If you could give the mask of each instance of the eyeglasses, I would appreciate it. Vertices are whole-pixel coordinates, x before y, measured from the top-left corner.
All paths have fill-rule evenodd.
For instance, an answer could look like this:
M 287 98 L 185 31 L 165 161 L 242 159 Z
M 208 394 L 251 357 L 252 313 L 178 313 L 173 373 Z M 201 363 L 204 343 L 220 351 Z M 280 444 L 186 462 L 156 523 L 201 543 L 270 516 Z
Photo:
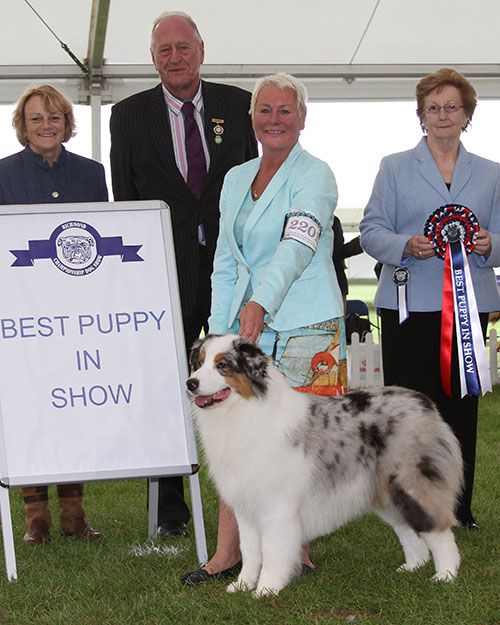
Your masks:
M 443 106 L 439 106 L 435 104 L 428 105 L 424 109 L 425 113 L 433 115 L 436 115 L 440 113 L 441 109 L 444 109 L 446 113 L 451 114 L 457 113 L 459 110 L 465 107 L 462 105 L 458 105 L 454 103 L 448 103 Z

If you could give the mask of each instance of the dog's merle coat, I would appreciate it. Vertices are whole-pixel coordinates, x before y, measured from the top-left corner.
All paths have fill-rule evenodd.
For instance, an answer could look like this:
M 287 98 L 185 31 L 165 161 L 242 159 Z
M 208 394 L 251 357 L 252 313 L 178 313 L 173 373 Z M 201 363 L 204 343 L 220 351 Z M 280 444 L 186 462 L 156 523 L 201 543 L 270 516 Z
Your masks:
M 301 544 L 332 531 L 367 511 L 374 511 L 394 528 L 402 544 L 406 559 L 400 570 L 413 570 L 425 563 L 432 553 L 436 567 L 435 579 L 450 580 L 457 574 L 460 558 L 450 527 L 456 524 L 454 510 L 461 487 L 462 461 L 458 442 L 429 399 L 420 393 L 395 387 L 358 391 L 334 398 L 324 398 L 297 392 L 291 389 L 271 361 L 256 345 L 238 337 L 210 335 L 195 344 L 191 353 L 191 363 L 194 373 L 186 383 L 193 396 L 194 412 L 212 476 L 222 497 L 233 509 L 238 522 L 244 566 L 239 578 L 229 589 L 255 588 L 258 595 L 281 591 L 299 567 Z

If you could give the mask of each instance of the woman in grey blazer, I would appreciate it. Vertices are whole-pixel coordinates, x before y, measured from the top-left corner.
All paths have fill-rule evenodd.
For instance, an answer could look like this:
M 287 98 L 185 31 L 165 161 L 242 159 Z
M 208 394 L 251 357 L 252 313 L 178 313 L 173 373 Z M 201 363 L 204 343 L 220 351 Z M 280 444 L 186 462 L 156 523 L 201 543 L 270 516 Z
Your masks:
M 471 511 L 471 505 L 475 458 L 478 398 L 474 395 L 461 396 L 456 340 L 452 341 L 451 397 L 446 396 L 441 382 L 440 361 L 440 348 L 444 263 L 423 231 L 427 219 L 439 207 L 449 204 L 457 204 L 471 209 L 480 224 L 475 247 L 468 258 L 483 334 L 485 336 L 489 312 L 500 309 L 500 301 L 493 267 L 500 266 L 500 165 L 467 152 L 459 138 L 469 125 L 477 102 L 475 90 L 466 78 L 454 70 L 444 68 L 422 79 L 416 87 L 417 113 L 425 135 L 414 149 L 385 157 L 382 161 L 371 196 L 360 224 L 362 248 L 384 265 L 373 304 L 381 311 L 384 379 L 386 385 L 395 384 L 424 392 L 436 402 L 444 418 L 453 429 L 462 446 L 465 488 L 457 509 L 457 519 L 465 528 L 474 529 L 478 527 Z M 397 266 L 405 268 L 409 276 L 406 291 L 408 319 L 400 324 L 398 305 L 398 287 L 393 280 L 393 273 Z

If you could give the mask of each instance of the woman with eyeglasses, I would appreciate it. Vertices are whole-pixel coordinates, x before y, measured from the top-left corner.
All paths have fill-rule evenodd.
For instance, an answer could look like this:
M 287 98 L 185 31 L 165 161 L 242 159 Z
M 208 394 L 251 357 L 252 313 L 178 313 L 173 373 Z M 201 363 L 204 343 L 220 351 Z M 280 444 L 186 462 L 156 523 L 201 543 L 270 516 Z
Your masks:
M 381 313 L 383 369 L 385 385 L 397 385 L 421 391 L 435 401 L 444 419 L 452 428 L 461 444 L 464 462 L 464 489 L 456 510 L 457 521 L 469 530 L 478 528 L 471 510 L 476 443 L 478 396 L 463 393 L 455 327 L 447 348 L 451 354 L 450 383 L 445 392 L 441 375 L 441 320 L 445 263 L 436 252 L 436 247 L 424 233 L 428 219 L 437 209 L 452 204 L 465 207 L 476 216 L 479 227 L 473 249 L 467 256 L 483 337 L 486 333 L 489 312 L 500 310 L 500 302 L 494 270 L 500 263 L 500 164 L 467 152 L 460 139 L 470 124 L 477 102 L 476 92 L 466 77 L 451 69 L 444 68 L 421 79 L 416 88 L 417 113 L 424 136 L 414 149 L 384 157 L 360 226 L 362 248 L 383 265 L 374 303 Z M 447 318 L 445 304 L 445 321 L 454 326 L 453 310 Z

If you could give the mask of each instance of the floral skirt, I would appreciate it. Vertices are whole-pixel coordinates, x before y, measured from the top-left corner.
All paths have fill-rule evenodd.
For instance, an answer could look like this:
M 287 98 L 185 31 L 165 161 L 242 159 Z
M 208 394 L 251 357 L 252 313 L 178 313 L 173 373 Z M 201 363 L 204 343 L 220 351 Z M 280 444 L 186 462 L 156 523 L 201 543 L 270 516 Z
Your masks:
M 272 357 L 279 371 L 283 373 L 292 387 L 297 391 L 327 396 L 341 395 L 347 391 L 347 368 L 345 326 L 343 317 L 332 319 L 308 326 L 286 331 L 276 331 L 265 325 L 258 342 L 259 347 Z M 238 329 L 233 327 L 230 331 L 237 333 Z

